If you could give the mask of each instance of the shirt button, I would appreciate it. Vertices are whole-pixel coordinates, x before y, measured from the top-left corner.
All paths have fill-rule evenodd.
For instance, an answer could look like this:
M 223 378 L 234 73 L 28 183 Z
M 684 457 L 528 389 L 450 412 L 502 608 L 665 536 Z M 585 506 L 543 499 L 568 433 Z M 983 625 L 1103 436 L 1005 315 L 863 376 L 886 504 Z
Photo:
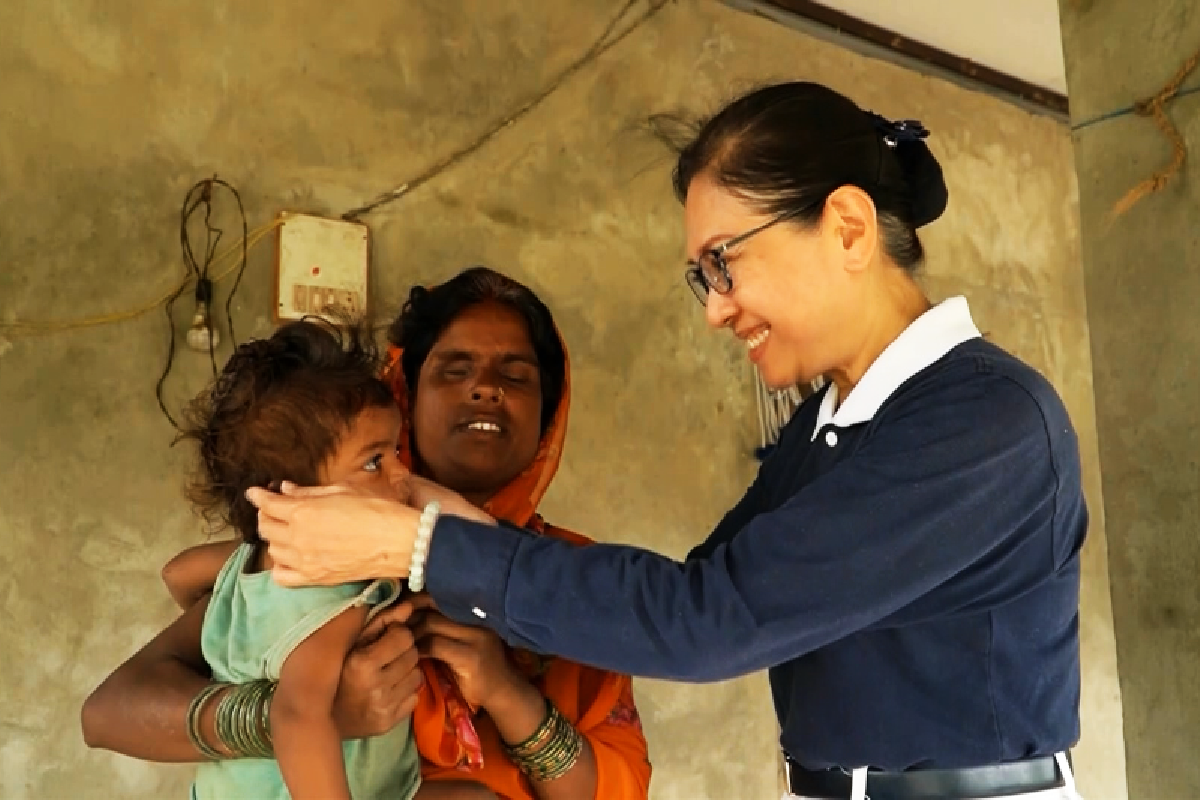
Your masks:
M 472 609 L 472 613 L 481 619 L 486 619 L 487 615 L 480 607 L 475 607 Z
M 838 442 L 838 437 L 835 431 L 831 430 L 826 433 L 825 438 L 825 443 L 830 447 L 835 447 Z

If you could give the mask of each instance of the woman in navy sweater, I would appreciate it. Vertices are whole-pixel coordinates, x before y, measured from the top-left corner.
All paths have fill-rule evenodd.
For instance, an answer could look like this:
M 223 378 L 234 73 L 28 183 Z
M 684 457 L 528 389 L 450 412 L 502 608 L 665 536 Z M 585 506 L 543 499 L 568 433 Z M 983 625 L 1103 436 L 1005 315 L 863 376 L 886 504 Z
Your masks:
M 498 523 L 443 490 L 412 478 L 408 504 L 353 492 L 251 491 L 282 583 L 319 584 L 400 575 L 429 590 L 414 602 L 433 604 L 452 619 L 490 627 L 513 645 L 635 675 L 684 681 L 717 681 L 768 668 L 793 795 L 826 798 L 1076 797 L 1066 751 L 1079 739 L 1079 553 L 1088 527 L 1076 437 L 1058 394 L 1036 371 L 980 336 L 963 297 L 932 305 L 912 277 L 924 257 L 916 229 L 939 218 L 948 201 L 944 180 L 919 122 L 889 122 L 819 84 L 790 83 L 761 89 L 734 102 L 705 124 L 679 157 L 673 184 L 685 210 L 689 282 L 713 327 L 731 329 L 770 387 L 786 387 L 824 377 L 827 385 L 799 408 L 743 498 L 683 563 L 638 548 L 600 545 L 579 548 Z M 499 431 L 480 447 L 504 447 L 503 387 L 479 387 L 495 396 Z

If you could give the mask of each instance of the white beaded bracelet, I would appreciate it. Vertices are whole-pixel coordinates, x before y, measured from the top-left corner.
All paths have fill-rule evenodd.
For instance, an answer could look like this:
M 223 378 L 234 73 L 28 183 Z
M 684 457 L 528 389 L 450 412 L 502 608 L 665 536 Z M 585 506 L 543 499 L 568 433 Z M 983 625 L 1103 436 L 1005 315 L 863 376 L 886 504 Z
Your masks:
M 416 535 L 414 542 L 408 578 L 408 585 L 411 591 L 420 592 L 424 586 L 424 571 L 434 527 L 440 514 L 440 504 L 436 501 L 432 501 L 425 506 L 418 523 Z

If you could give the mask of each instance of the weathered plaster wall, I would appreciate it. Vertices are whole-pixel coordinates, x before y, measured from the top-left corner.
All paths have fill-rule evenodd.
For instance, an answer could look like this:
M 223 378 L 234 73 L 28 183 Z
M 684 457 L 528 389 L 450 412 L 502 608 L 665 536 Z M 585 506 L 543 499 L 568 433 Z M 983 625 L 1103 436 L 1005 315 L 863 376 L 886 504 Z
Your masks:
M 1195 310 L 1200 291 L 1200 240 L 1197 236 L 1200 135 L 1199 74 L 1190 74 L 1167 114 L 1187 146 L 1188 160 L 1160 193 L 1146 198 L 1114 221 L 1112 209 L 1133 187 L 1172 161 L 1172 144 L 1149 119 L 1120 111 L 1158 93 L 1200 46 L 1200 14 L 1194 2 L 1162 0 L 1136 4 L 1062 0 L 1062 29 L 1075 136 L 1075 158 L 1082 194 L 1080 206 L 1106 516 L 1109 523 L 1113 605 L 1124 711 L 1130 797 L 1150 799 L 1200 797 L 1200 763 L 1194 752 L 1200 737 L 1200 543 L 1200 430 L 1196 399 L 1200 391 L 1200 322 Z
M 544 510 L 551 519 L 608 539 L 637 542 L 680 556 L 704 534 L 752 477 L 755 439 L 752 378 L 737 346 L 705 331 L 698 307 L 681 280 L 681 217 L 668 189 L 669 159 L 642 125 L 656 111 L 709 111 L 737 91 L 766 80 L 800 77 L 828 82 L 881 112 L 925 119 L 953 186 L 951 212 L 928 232 L 930 292 L 967 292 L 986 331 L 1042 368 L 1064 392 L 1081 433 L 1096 521 L 1087 551 L 1084 607 L 1085 739 L 1076 756 L 1089 797 L 1123 796 L 1123 762 L 1096 453 L 1089 354 L 1068 133 L 1063 127 L 983 96 L 843 51 L 708 0 L 682 0 L 666 9 L 476 155 L 373 217 L 375 289 L 381 312 L 394 311 L 407 286 L 481 261 L 511 272 L 542 292 L 558 316 L 576 365 L 573 424 L 566 462 Z M 357 0 L 276 4 L 12 0 L 0 6 L 0 320 L 71 317 L 119 311 L 152 302 L 179 276 L 178 205 L 191 183 L 216 171 L 243 190 L 253 228 L 282 208 L 338 213 L 411 178 L 532 95 L 592 43 L 616 9 L 608 0 L 533 3 Z M 158 311 L 125 323 L 0 342 L 0 647 L 0 795 L 7 799 L 183 796 L 189 775 L 185 768 L 151 766 L 83 748 L 78 727 L 78 706 L 90 688 L 172 616 L 156 572 L 167 557 L 202 535 L 179 493 L 188 453 L 167 448 L 172 436 L 152 392 L 164 355 L 165 320 Z M 777 797 L 773 719 L 762 675 L 716 687 L 639 684 L 656 769 L 654 796 L 661 799 Z M 234 311 L 242 335 L 268 333 L 270 247 L 256 248 Z M 173 408 L 204 383 L 205 360 L 182 350 L 167 392 Z

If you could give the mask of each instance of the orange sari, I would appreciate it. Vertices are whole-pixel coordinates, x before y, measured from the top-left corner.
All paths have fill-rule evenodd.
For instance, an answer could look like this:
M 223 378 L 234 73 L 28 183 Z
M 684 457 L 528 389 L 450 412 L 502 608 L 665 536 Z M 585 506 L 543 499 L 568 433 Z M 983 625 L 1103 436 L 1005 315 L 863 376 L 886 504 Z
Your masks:
M 596 797 L 605 800 L 646 800 L 651 772 L 647 746 L 633 696 L 630 677 L 505 646 L 511 662 L 543 693 L 591 744 L 597 767 Z M 425 780 L 472 780 L 484 784 L 504 800 L 534 800 L 536 796 L 527 778 L 508 760 L 495 725 L 485 713 L 473 714 L 461 696 L 449 670 L 436 661 L 421 661 L 425 679 L 411 723 L 422 760 L 422 775 Z M 559 465 L 567 427 L 570 389 L 568 362 L 560 404 L 531 465 L 483 508 L 496 518 L 581 545 L 592 543 L 586 536 L 546 524 L 535 511 Z M 399 362 L 401 349 L 390 347 L 386 374 L 407 425 L 400 438 L 400 458 L 411 468 L 408 390 Z

